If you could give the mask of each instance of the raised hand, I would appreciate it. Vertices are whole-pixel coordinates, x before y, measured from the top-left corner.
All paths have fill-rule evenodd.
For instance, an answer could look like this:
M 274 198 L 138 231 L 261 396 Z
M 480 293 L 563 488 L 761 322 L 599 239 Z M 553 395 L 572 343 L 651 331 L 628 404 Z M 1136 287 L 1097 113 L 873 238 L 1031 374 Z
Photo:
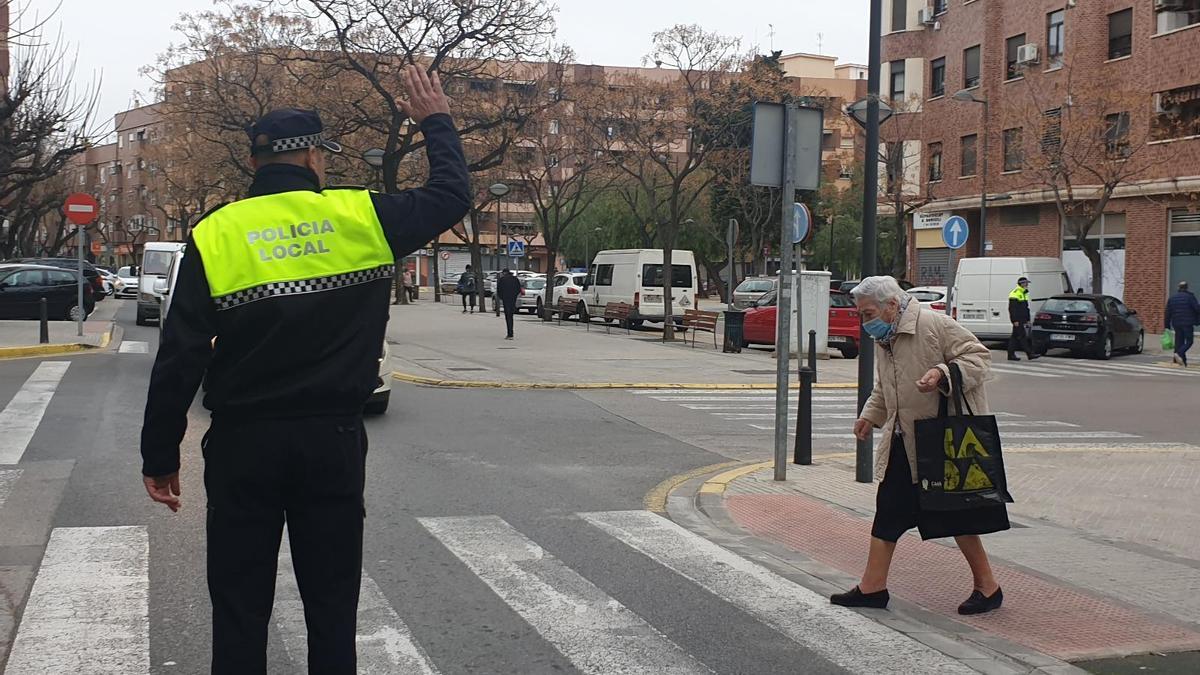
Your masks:
M 428 117 L 435 114 L 450 114 L 449 101 L 441 87 L 439 75 L 435 72 L 431 75 L 427 75 L 423 69 L 414 65 L 406 66 L 403 76 L 404 83 L 408 94 L 408 98 L 399 100 L 399 104 L 412 120 L 419 125 Z

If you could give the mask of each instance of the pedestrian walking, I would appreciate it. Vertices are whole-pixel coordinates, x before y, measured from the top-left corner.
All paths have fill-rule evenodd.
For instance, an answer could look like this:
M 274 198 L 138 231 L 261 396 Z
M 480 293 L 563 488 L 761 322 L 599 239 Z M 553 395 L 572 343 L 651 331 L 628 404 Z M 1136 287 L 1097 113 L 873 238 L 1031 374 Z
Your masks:
M 400 104 L 423 133 L 431 171 L 426 186 L 396 194 L 379 194 L 360 188 L 325 188 L 326 151 L 339 152 L 340 146 L 322 137 L 323 125 L 316 111 L 285 109 L 270 111 L 248 129 L 254 178 L 246 198 L 206 213 L 191 232 L 151 377 L 141 438 L 144 484 L 152 500 L 180 510 L 180 448 L 196 389 L 206 377 L 204 405 L 212 411 L 212 424 L 201 442 L 207 500 L 207 577 L 212 606 L 212 673 L 265 673 L 268 635 L 281 539 L 285 523 L 306 618 L 309 673 L 356 673 L 356 623 L 362 565 L 366 439 L 361 412 L 376 385 L 395 264 L 463 219 L 472 196 L 464 152 L 438 77 L 410 66 L 404 75 L 409 98 Z
M 924 511 L 920 509 L 915 438 L 915 420 L 938 417 L 941 394 L 951 394 L 950 366 L 955 363 L 962 375 L 962 393 L 976 415 L 989 412 L 984 384 L 991 366 L 990 351 L 951 317 L 925 308 L 903 291 L 892 277 L 869 277 L 852 290 L 866 332 L 874 339 L 877 365 L 875 387 L 853 429 L 858 440 L 870 440 L 873 428 L 883 428 L 882 438 L 876 450 L 875 477 L 879 482 L 867 564 L 859 584 L 848 592 L 832 595 L 831 602 L 841 606 L 885 608 L 889 601 L 888 574 L 898 539 L 915 526 L 924 540 L 954 536 L 973 574 L 974 588 L 968 599 L 958 607 L 959 614 L 977 614 L 1000 608 L 1003 598 L 979 535 L 1009 529 L 1005 505 L 961 511 Z M 943 583 L 943 579 L 929 579 L 930 583 Z
M 505 268 L 496 282 L 496 293 L 503 305 L 507 331 L 506 340 L 514 340 L 514 317 L 517 307 L 517 301 L 522 292 L 520 280 Z
M 404 290 L 408 297 L 410 302 L 415 302 L 416 298 L 416 288 L 412 271 L 407 269 L 406 268 L 402 276 Z
M 1187 368 L 1187 353 L 1193 344 L 1195 326 L 1200 324 L 1200 302 L 1197 298 L 1189 289 L 1188 281 L 1181 281 L 1178 285 L 1178 290 L 1169 300 L 1166 307 L 1164 324 L 1166 328 L 1174 331 L 1175 350 L 1173 356 L 1173 361 Z
M 468 264 L 458 280 L 456 287 L 458 294 L 462 297 L 463 313 L 468 313 L 468 301 L 469 303 L 470 313 L 474 313 L 476 302 L 476 281 L 472 271 L 472 266 Z
M 1035 353 L 1032 347 L 1029 331 L 1029 325 L 1031 321 L 1031 315 L 1028 290 L 1030 283 L 1028 278 L 1022 277 L 1018 280 L 1016 288 L 1009 294 L 1008 311 L 1013 327 L 1008 344 L 1008 361 L 1020 361 L 1016 353 L 1017 348 L 1023 348 L 1030 361 L 1037 359 L 1039 355 Z

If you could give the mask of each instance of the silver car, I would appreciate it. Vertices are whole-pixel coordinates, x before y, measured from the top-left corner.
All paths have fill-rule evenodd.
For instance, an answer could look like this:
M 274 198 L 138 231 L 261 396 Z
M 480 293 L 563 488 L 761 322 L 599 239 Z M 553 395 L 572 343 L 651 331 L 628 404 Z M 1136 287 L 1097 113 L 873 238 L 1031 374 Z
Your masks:
M 522 290 L 522 294 L 518 297 L 517 306 L 517 311 L 528 310 L 529 313 L 536 314 L 540 298 L 543 296 L 546 283 L 546 278 L 543 276 L 532 276 L 520 279 Z
M 750 307 L 751 303 L 767 293 L 775 290 L 777 279 L 770 277 L 752 277 L 746 279 L 733 290 L 733 303 L 736 309 L 745 309 Z

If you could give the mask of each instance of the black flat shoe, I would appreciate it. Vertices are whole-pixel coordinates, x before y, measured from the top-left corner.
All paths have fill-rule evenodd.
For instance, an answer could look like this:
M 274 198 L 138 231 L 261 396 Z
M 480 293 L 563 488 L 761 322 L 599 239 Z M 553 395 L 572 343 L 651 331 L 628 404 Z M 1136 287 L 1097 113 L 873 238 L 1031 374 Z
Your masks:
M 978 590 L 974 590 L 970 597 L 957 608 L 960 615 L 973 615 L 980 614 L 992 611 L 1001 607 L 1003 600 L 1003 594 L 1002 589 L 998 588 L 990 597 L 984 595 Z
M 1008 358 L 1009 361 L 1018 361 L 1022 360 L 1018 357 L 1011 354 Z
M 880 609 L 886 608 L 890 599 L 890 594 L 886 589 L 868 594 L 864 593 L 856 586 L 851 591 L 832 595 L 830 599 L 832 604 L 847 607 L 864 607 Z

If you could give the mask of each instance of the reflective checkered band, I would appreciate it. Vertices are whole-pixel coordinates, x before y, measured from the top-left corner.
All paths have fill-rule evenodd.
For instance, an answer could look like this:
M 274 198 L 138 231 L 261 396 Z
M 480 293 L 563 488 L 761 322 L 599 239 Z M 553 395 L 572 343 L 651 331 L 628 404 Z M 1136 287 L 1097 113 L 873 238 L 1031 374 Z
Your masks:
M 306 294 L 338 289 L 393 277 L 395 265 L 385 265 L 380 267 L 313 279 L 269 283 L 235 292 L 231 294 L 214 298 L 218 311 L 228 310 L 238 306 L 273 297 Z
M 319 146 L 323 141 L 322 137 L 319 133 L 310 135 L 279 139 L 272 142 L 271 148 L 273 153 L 279 153 Z

